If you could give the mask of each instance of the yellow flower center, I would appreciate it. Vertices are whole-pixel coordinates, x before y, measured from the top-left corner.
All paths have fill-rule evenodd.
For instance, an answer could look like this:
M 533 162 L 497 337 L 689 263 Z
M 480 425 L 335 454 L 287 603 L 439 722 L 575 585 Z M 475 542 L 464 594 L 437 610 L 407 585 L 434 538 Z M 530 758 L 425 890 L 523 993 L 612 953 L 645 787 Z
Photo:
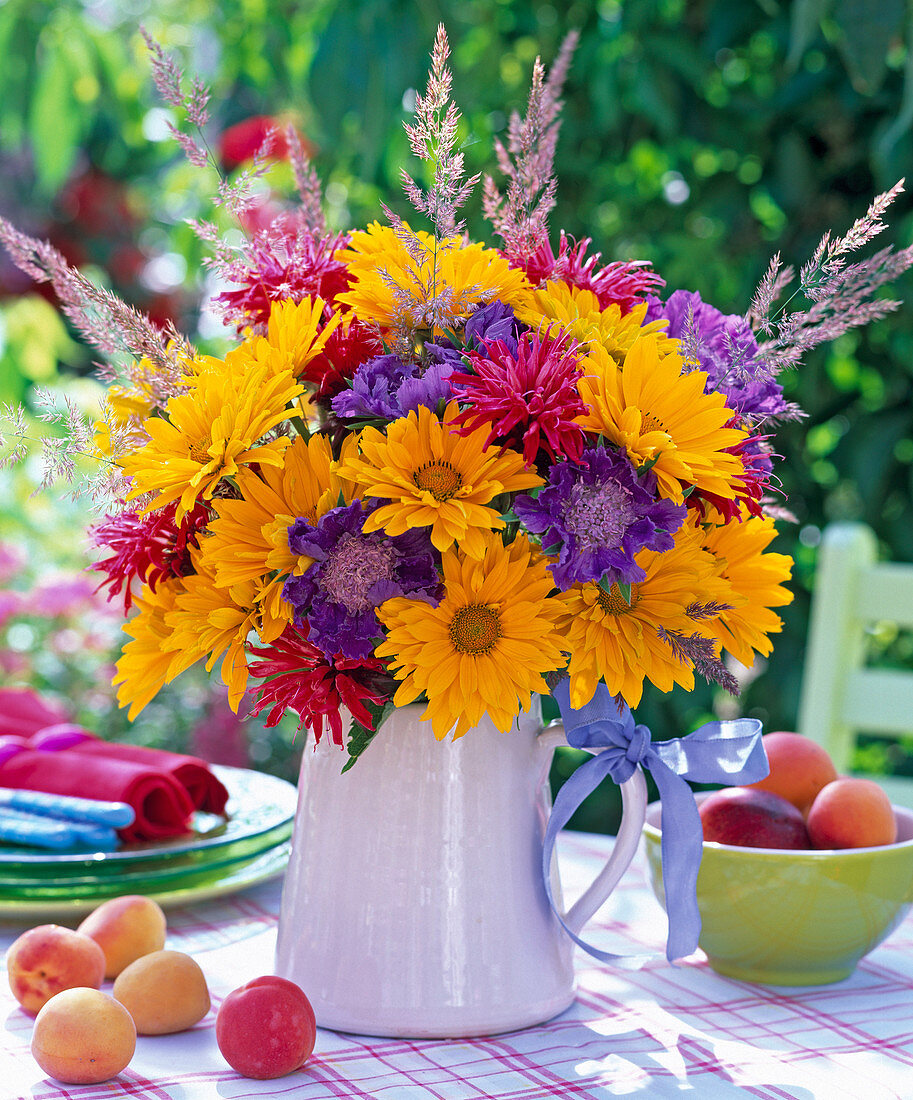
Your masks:
M 639 601 L 638 588 L 636 584 L 632 585 L 630 604 L 625 600 L 616 584 L 613 584 L 609 593 L 599 587 L 597 594 L 597 602 L 601 609 L 607 614 L 618 616 L 630 613 Z
M 646 413 L 642 412 L 641 417 L 641 429 L 643 433 L 657 431 L 669 434 L 664 424 L 653 416 Z
M 194 461 L 202 465 L 208 464 L 212 459 L 208 452 L 212 442 L 210 438 L 204 437 L 191 445 L 189 452 L 189 457 Z
M 469 605 L 459 609 L 452 619 L 449 632 L 452 643 L 459 652 L 474 655 L 485 655 L 491 651 L 502 634 L 499 615 L 494 608 L 483 605 Z
M 462 485 L 462 478 L 459 472 L 445 459 L 427 463 L 414 472 L 413 479 L 416 486 L 420 489 L 430 492 L 435 499 L 440 502 L 447 501 L 453 497 Z

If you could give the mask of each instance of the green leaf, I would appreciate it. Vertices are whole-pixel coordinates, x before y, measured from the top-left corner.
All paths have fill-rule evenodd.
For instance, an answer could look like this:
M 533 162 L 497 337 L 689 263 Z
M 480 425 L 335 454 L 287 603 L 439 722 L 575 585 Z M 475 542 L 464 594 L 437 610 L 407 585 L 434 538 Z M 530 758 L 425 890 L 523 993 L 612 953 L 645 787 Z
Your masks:
M 80 132 L 79 109 L 73 93 L 74 76 L 62 50 L 46 49 L 37 77 L 29 113 L 28 131 L 34 153 L 36 173 L 39 186 L 45 192 L 52 193 L 60 187 L 69 174 L 75 160 Z
M 900 33 L 905 13 L 905 0 L 836 0 L 832 16 L 842 33 L 838 46 L 856 90 L 867 95 L 873 94 L 880 88 L 887 70 L 887 54 L 894 38 Z
M 365 707 L 371 716 L 373 724 L 373 729 L 369 729 L 353 718 L 349 733 L 349 739 L 346 747 L 350 757 L 342 769 L 343 774 L 352 767 L 377 734 L 384 720 L 394 708 L 393 699 L 388 699 L 382 704 L 376 704 L 365 700 Z
M 791 71 L 795 71 L 801 62 L 807 48 L 820 32 L 820 22 L 827 14 L 833 0 L 795 0 L 790 21 L 789 46 L 786 61 L 787 68 Z

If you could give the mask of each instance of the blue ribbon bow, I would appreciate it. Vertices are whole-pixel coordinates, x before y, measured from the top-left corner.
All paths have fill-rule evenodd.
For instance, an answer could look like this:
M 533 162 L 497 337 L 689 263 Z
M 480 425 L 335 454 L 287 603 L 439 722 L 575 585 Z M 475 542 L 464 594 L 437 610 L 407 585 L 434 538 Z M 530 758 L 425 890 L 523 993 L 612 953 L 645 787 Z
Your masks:
M 636 724 L 628 706 L 618 704 L 601 682 L 591 701 L 578 710 L 570 705 L 570 681 L 566 678 L 553 689 L 569 745 L 597 754 L 582 764 L 567 780 L 557 794 L 545 833 L 542 866 L 548 900 L 566 931 L 576 943 L 602 962 L 624 958 L 590 946 L 569 929 L 554 903 L 551 887 L 551 858 L 557 836 L 584 799 L 608 774 L 618 785 L 630 778 L 638 764 L 651 772 L 662 802 L 661 856 L 668 927 L 666 956 L 671 961 L 691 954 L 696 948 L 702 924 L 696 898 L 696 883 L 702 852 L 702 827 L 694 796 L 686 781 L 735 785 L 757 782 L 768 774 L 769 766 L 761 740 L 761 722 L 749 718 L 707 723 L 685 737 L 653 743 L 648 727 Z

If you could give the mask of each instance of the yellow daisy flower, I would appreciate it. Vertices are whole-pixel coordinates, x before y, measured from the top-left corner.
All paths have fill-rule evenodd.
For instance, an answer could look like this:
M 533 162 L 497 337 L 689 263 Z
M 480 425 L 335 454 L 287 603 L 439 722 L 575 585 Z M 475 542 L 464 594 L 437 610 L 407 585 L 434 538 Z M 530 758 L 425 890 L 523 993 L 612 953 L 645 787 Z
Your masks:
M 484 447 L 489 428 L 483 427 L 463 437 L 449 428 L 460 409 L 454 400 L 446 408 L 443 423 L 425 405 L 388 425 L 385 434 L 369 426 L 359 436 L 359 453 L 340 463 L 338 473 L 357 484 L 360 496 L 385 498 L 390 501 L 373 512 L 364 525 L 365 532 L 381 530 L 394 537 L 416 527 L 431 527 L 430 540 L 442 552 L 457 542 L 469 558 L 481 559 L 487 546 L 483 532 L 503 529 L 505 525 L 497 510 L 487 506 L 498 494 L 543 485 L 543 479 L 526 468 L 521 454 L 508 450 L 500 455 L 497 447 Z
M 112 684 L 118 686 L 117 699 L 120 707 L 129 706 L 128 718 L 132 721 L 165 684 L 169 683 L 182 670 L 177 667 L 179 655 L 165 648 L 171 637 L 171 629 L 166 622 L 166 616 L 173 610 L 176 598 L 183 590 L 182 582 L 176 580 L 160 582 L 153 591 L 144 584 L 139 596 L 133 600 L 138 612 L 122 628 L 132 639 L 123 646 Z
M 342 321 L 342 314 L 337 311 L 324 323 L 323 316 L 325 304 L 320 297 L 304 299 L 297 303 L 290 300 L 276 301 L 272 303 L 266 339 L 267 344 L 284 358 L 293 374 L 298 377 L 305 365 L 322 352 L 329 338 Z
M 206 669 L 210 672 L 219 656 L 224 654 L 221 670 L 222 679 L 229 688 L 229 704 L 236 712 L 247 685 L 246 641 L 250 632 L 259 632 L 262 622 L 258 604 L 259 586 L 252 582 L 246 582 L 226 588 L 217 588 L 203 555 L 194 555 L 193 560 L 198 572 L 183 579 L 184 590 L 176 596 L 173 608 L 164 616 L 170 635 L 163 644 L 175 658 L 175 675 L 208 654 Z
M 205 370 L 191 380 L 190 392 L 169 399 L 166 418 L 149 418 L 143 425 L 151 439 L 144 447 L 119 459 L 125 474 L 134 480 L 128 500 L 149 493 L 155 494 L 146 511 L 178 501 L 176 517 L 179 521 L 198 499 L 210 500 L 222 478 L 236 476 L 241 468 L 252 463 L 279 466 L 289 439 L 283 437 L 258 446 L 257 441 L 285 419 L 289 403 L 302 394 L 302 388 L 287 371 L 271 377 L 265 368 L 256 368 L 238 375 Z
M 476 561 L 454 548 L 443 555 L 444 596 L 436 608 L 423 601 L 397 597 L 383 603 L 376 614 L 388 631 L 386 640 L 375 650 L 377 656 L 390 658 L 395 677 L 402 682 L 393 699 L 397 706 L 408 704 L 424 692 L 429 700 L 423 718 L 431 721 L 435 736 L 442 740 L 452 728 L 457 738 L 478 723 L 486 712 L 500 731 L 507 731 L 521 709 L 529 706 L 532 692 L 549 692 L 542 673 L 562 667 L 564 660 L 553 624 L 557 608 L 548 596 L 553 584 L 544 559 L 522 535 L 505 548 L 497 536 L 484 535 L 484 554 Z
M 285 450 L 281 467 L 261 467 L 258 473 L 248 468 L 239 471 L 235 483 L 241 499 L 225 498 L 212 502 L 217 516 L 208 525 L 210 536 L 204 540 L 205 554 L 213 569 L 217 586 L 224 587 L 248 581 L 255 581 L 273 572 L 300 575 L 311 563 L 312 559 L 293 554 L 288 545 L 288 527 L 300 516 L 313 523 L 337 504 L 341 492 L 347 504 L 352 500 L 351 487 L 337 476 L 328 436 L 314 435 L 307 441 L 299 437 Z
M 632 583 L 629 603 L 615 584 L 608 593 L 594 582 L 574 586 L 554 597 L 563 610 L 557 624 L 569 656 L 571 704 L 577 709 L 590 701 L 600 680 L 604 680 L 611 694 L 620 694 L 632 709 L 641 701 L 644 678 L 668 692 L 676 682 L 690 691 L 694 685 L 693 667 L 677 658 L 668 642 L 658 636 L 658 627 L 687 635 L 708 634 L 704 623 L 688 618 L 687 609 L 696 603 L 721 602 L 730 589 L 715 577 L 713 557 L 701 548 L 698 533 L 687 527 L 676 538 L 676 546 L 665 554 L 643 549 L 634 559 L 647 573 L 643 581 Z
M 529 290 L 529 283 L 523 271 L 512 268 L 500 253 L 479 243 L 464 245 L 460 236 L 438 241 L 428 233 L 417 231 L 416 237 L 424 253 L 419 262 L 413 258 L 394 230 L 374 222 L 364 231 L 352 232 L 348 248 L 338 251 L 335 257 L 345 263 L 353 280 L 353 288 L 337 297 L 338 301 L 351 307 L 362 320 L 393 328 L 405 324 L 407 328 L 428 327 L 440 308 L 433 300 L 447 294 L 446 311 L 457 325 L 477 308 L 495 298 L 507 301 Z M 428 315 L 422 319 L 405 310 L 404 301 L 426 304 Z
M 597 344 L 582 362 L 583 374 L 577 382 L 580 395 L 591 411 L 575 419 L 584 429 L 602 434 L 625 450 L 636 467 L 648 464 L 656 475 L 660 494 L 681 503 L 685 489 L 691 486 L 730 500 L 736 498 L 736 480 L 745 473 L 740 457 L 727 451 L 746 440 L 746 432 L 726 426 L 733 416 L 721 393 L 704 393 L 707 375 L 696 369 L 683 374 L 683 363 L 679 355 L 662 355 L 656 335 L 648 335 L 635 341 L 625 358 L 623 369 Z
M 646 302 L 636 306 L 628 314 L 623 314 L 619 305 L 613 302 L 603 310 L 596 295 L 592 291 L 560 281 L 549 281 L 544 286 L 534 289 L 515 308 L 518 319 L 537 330 L 544 321 L 568 332 L 578 343 L 588 345 L 598 344 L 619 364 L 623 363 L 626 355 L 636 340 L 650 333 L 655 335 L 659 352 L 664 355 L 676 353 L 680 342 L 667 336 L 663 330 L 668 323 L 665 318 L 645 323 Z
M 768 517 L 745 516 L 741 522 L 722 523 L 708 526 L 701 532 L 703 548 L 712 554 L 715 560 L 717 575 L 730 585 L 736 597 L 724 601 L 737 606 L 705 624 L 704 630 L 718 639 L 724 648 L 747 668 L 754 662 L 754 650 L 766 657 L 772 652 L 773 646 L 768 634 L 782 631 L 782 619 L 770 608 L 789 604 L 794 596 L 784 585 L 791 576 L 792 559 L 788 555 L 763 552 L 777 534 L 773 520 Z

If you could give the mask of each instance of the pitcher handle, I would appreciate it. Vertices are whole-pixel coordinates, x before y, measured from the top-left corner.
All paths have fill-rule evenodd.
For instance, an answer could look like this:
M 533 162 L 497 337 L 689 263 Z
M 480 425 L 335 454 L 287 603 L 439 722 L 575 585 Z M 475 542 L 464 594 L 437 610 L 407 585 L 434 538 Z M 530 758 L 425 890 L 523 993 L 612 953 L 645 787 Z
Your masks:
M 628 780 L 620 784 L 622 799 L 622 817 L 615 843 L 608 861 L 581 897 L 566 911 L 559 914 L 566 928 L 575 936 L 606 901 L 620 881 L 636 853 L 645 820 L 648 797 L 647 786 L 642 770 L 638 765 Z M 563 722 L 556 720 L 543 729 L 538 738 L 540 745 L 552 752 L 559 746 L 567 744 Z

